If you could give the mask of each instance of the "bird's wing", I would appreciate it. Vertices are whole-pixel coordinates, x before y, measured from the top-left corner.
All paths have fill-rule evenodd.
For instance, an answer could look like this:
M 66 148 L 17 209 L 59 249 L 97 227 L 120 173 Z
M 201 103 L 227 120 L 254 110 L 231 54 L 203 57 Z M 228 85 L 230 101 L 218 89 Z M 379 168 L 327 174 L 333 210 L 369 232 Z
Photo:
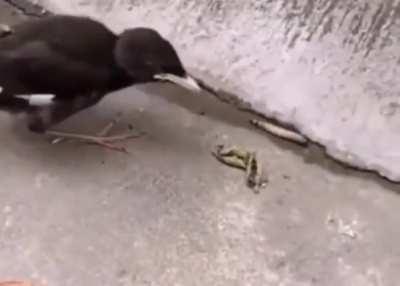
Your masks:
M 86 17 L 73 16 L 67 15 L 54 15 L 52 16 L 27 20 L 12 27 L 13 33 L 7 37 L 0 39 L 0 50 L 14 50 L 21 47 L 21 45 L 35 41 L 40 41 L 50 45 L 53 50 L 59 51 L 68 57 L 72 57 L 83 60 L 88 63 L 95 65 L 99 63 L 104 64 L 109 64 L 114 62 L 113 49 L 118 37 L 102 23 Z
M 10 62 L 9 67 L 11 73 L 16 75 L 23 86 L 33 93 L 55 94 L 57 96 L 66 97 L 70 97 L 92 91 L 101 91 L 106 90 L 113 72 L 107 67 L 95 66 L 67 55 L 60 49 L 56 49 L 48 43 L 41 41 L 35 41 L 26 43 L 9 53 Z

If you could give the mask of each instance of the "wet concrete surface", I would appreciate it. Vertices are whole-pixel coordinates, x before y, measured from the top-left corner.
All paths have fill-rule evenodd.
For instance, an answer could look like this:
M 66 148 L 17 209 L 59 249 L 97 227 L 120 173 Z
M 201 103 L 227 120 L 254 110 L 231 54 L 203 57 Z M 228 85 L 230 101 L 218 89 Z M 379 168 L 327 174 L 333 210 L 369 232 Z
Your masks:
M 127 89 L 111 95 L 99 105 L 68 120 L 58 128 L 69 131 L 95 132 L 120 113 L 122 118 L 115 131 L 125 130 L 129 124 L 147 133 L 144 137 L 126 143 L 131 155 L 108 151 L 97 147 L 68 143 L 49 145 L 48 139 L 28 132 L 22 119 L 0 113 L 1 160 L 0 217 L 0 279 L 27 279 L 49 285 L 73 286 L 82 285 L 296 285 L 398 285 L 400 261 L 400 237 L 398 209 L 400 187 L 368 174 L 346 169 L 311 149 L 306 149 L 268 136 L 249 127 L 248 120 L 252 117 L 206 95 L 192 95 L 170 85 L 160 85 Z M 211 150 L 218 143 L 241 145 L 256 151 L 269 176 L 269 184 L 258 196 L 245 186 L 242 172 L 222 165 L 211 156 Z M 10 23 L 22 20 L 24 16 L 14 13 L 10 7 L 0 2 L 1 20 Z

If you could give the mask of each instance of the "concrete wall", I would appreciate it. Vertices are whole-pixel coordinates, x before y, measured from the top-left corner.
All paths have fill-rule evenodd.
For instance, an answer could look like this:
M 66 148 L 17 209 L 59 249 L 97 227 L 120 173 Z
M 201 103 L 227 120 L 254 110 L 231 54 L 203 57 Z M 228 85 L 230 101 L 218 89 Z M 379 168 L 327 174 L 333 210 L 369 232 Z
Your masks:
M 43 0 L 41 4 L 55 12 L 91 15 L 100 18 L 117 32 L 127 27 L 142 25 L 154 27 L 174 43 L 190 70 L 220 87 L 233 92 L 251 104 L 253 108 L 266 114 L 291 123 L 312 139 L 326 146 L 329 153 L 335 157 L 363 168 L 372 169 L 393 180 L 400 180 L 400 86 L 398 82 L 400 55 L 400 26 L 397 20 L 400 13 L 400 0 L 202 0 L 198 1 L 180 0 Z

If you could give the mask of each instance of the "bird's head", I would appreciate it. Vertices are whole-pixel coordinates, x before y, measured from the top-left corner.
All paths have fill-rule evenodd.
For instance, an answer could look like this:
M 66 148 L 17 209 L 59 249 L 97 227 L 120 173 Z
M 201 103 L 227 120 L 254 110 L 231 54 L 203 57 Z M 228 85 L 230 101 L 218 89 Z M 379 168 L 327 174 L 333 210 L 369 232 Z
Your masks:
M 168 81 L 193 91 L 199 92 L 201 89 L 199 85 L 185 70 L 172 44 L 165 39 L 155 30 L 147 28 L 135 28 L 127 30 L 121 33 L 115 47 L 115 56 L 117 64 L 122 68 L 137 82 L 144 83 L 158 81 Z

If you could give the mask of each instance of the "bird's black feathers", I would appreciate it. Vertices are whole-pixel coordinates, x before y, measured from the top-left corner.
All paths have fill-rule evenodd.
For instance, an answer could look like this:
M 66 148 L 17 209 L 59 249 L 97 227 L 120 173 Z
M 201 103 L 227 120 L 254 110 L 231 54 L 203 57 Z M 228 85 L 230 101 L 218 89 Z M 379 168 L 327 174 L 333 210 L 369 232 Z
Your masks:
M 30 20 L 12 28 L 14 33 L 0 39 L 0 86 L 3 90 L 0 94 L 0 110 L 8 110 L 13 112 L 24 111 L 31 115 L 30 129 L 34 131 L 41 131 L 75 113 L 96 103 L 109 92 L 133 84 L 155 81 L 155 75 L 161 73 L 168 73 L 183 77 L 186 73 L 176 52 L 170 43 L 161 37 L 156 31 L 145 28 L 130 29 L 117 36 L 104 25 L 86 17 L 58 15 L 39 19 Z M 22 94 L 44 94 L 55 94 L 54 104 L 43 108 L 30 106 L 28 101 L 14 96 Z

